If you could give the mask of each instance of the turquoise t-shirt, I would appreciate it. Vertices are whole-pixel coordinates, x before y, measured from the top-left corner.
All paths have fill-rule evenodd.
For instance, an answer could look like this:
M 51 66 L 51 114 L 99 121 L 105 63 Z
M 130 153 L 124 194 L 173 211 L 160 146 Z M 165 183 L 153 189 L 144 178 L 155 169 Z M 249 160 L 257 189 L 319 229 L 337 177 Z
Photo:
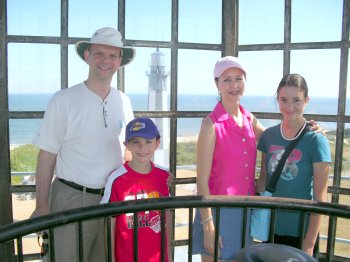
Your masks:
M 276 186 L 276 190 L 273 194 L 274 197 L 280 197 L 313 200 L 313 163 L 322 162 L 331 162 L 331 157 L 329 144 L 325 136 L 320 133 L 319 134 L 309 130 L 299 142 L 288 157 Z M 266 154 L 267 180 L 267 185 L 270 180 L 273 172 L 276 167 L 278 162 L 291 140 L 286 140 L 281 136 L 280 124 L 266 129 L 262 135 L 258 144 L 258 150 Z M 291 236 L 298 237 L 300 225 L 300 212 L 294 211 L 277 211 L 276 216 L 275 233 L 284 236 Z

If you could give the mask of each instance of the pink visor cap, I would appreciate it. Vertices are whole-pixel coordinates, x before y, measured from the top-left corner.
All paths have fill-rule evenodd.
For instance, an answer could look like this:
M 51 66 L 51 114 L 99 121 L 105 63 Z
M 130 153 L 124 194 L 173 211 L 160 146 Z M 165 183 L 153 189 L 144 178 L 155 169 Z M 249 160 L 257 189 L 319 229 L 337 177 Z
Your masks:
M 225 56 L 227 57 L 220 58 L 216 63 L 214 69 L 214 78 L 219 78 L 225 70 L 226 70 L 230 68 L 237 68 L 241 69 L 244 73 L 246 76 L 246 71 L 245 69 L 237 57 L 229 56 Z

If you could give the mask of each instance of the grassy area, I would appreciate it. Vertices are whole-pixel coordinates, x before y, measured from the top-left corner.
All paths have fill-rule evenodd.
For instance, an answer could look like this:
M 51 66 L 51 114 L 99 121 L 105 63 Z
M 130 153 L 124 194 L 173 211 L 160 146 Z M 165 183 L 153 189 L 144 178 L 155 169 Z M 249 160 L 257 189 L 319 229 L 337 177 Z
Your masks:
M 10 152 L 11 164 L 11 172 L 31 172 L 35 170 L 36 166 L 38 152 L 38 148 L 30 144 L 26 144 L 18 147 L 13 148 Z M 195 150 L 196 142 L 182 142 L 177 144 L 177 157 L 178 165 L 195 165 L 196 161 L 196 157 Z M 22 177 L 12 176 L 12 184 L 16 184 L 21 183 Z
M 196 163 L 196 142 L 192 141 L 193 142 L 181 142 L 177 143 L 177 165 L 195 165 Z
M 38 148 L 30 144 L 26 144 L 15 148 L 10 151 L 11 165 L 11 172 L 27 172 L 34 171 L 36 166 L 37 156 L 38 152 L 39 152 Z M 196 159 L 195 150 L 196 142 L 182 142 L 177 144 L 177 157 L 178 165 L 192 165 L 196 163 Z
M 28 144 L 21 146 L 15 148 L 10 151 L 11 165 L 11 171 L 16 172 L 29 172 L 35 170 L 38 152 L 39 152 L 38 148 L 32 145 Z
M 38 150 L 35 146 L 29 144 L 14 148 L 11 152 L 11 170 L 14 172 L 24 172 L 31 171 L 35 170 L 36 162 L 37 158 Z M 194 140 L 189 142 L 177 142 L 177 165 L 196 165 L 196 143 Z M 350 145 L 346 139 L 344 143 L 343 162 L 343 169 L 350 169 Z M 327 133 L 327 138 L 330 142 L 330 145 L 332 154 L 332 158 L 334 161 L 335 143 L 335 134 L 331 133 Z M 260 155 L 258 152 L 257 162 L 257 166 L 260 166 Z
M 14 172 L 31 172 L 35 170 L 36 166 L 38 152 L 39 152 L 38 148 L 32 145 L 28 144 L 13 148 L 10 152 L 11 166 L 11 171 Z M 23 177 L 19 176 L 12 176 L 11 179 L 11 183 L 14 185 L 20 184 L 23 179 Z

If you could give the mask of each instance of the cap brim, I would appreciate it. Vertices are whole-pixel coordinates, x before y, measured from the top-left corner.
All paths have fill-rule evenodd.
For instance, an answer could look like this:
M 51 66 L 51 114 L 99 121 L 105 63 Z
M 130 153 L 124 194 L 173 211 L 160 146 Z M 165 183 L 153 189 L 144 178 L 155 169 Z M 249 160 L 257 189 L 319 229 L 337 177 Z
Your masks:
M 129 140 L 136 137 L 140 137 L 146 139 L 155 139 L 153 138 L 159 139 L 160 137 L 160 136 L 158 133 L 156 136 L 152 135 L 144 134 L 132 134 L 134 135 L 130 135 L 127 139 L 124 140 L 127 142 L 131 141 Z
M 122 59 L 120 67 L 122 67 L 132 62 L 135 56 L 136 51 L 134 48 L 130 47 L 122 47 Z M 77 42 L 75 46 L 75 49 L 78 55 L 81 59 L 85 61 L 84 57 L 84 53 L 92 44 L 92 43 L 85 41 L 79 41 L 81 42 Z

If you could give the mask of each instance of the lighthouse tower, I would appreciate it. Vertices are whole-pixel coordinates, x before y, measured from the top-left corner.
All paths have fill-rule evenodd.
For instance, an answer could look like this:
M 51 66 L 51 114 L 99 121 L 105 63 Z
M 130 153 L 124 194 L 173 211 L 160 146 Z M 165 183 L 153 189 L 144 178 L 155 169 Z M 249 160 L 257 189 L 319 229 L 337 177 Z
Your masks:
M 156 51 L 151 54 L 150 66 L 150 70 L 145 73 L 149 77 L 148 92 L 148 110 L 153 111 L 167 111 L 167 91 L 166 80 L 170 73 L 165 71 L 164 55 L 157 47 Z M 154 158 L 154 162 L 165 167 L 169 167 L 169 119 L 161 118 L 156 118 L 151 120 L 153 120 L 157 126 L 159 130 L 161 138 L 161 142 L 158 148 L 155 153 Z

